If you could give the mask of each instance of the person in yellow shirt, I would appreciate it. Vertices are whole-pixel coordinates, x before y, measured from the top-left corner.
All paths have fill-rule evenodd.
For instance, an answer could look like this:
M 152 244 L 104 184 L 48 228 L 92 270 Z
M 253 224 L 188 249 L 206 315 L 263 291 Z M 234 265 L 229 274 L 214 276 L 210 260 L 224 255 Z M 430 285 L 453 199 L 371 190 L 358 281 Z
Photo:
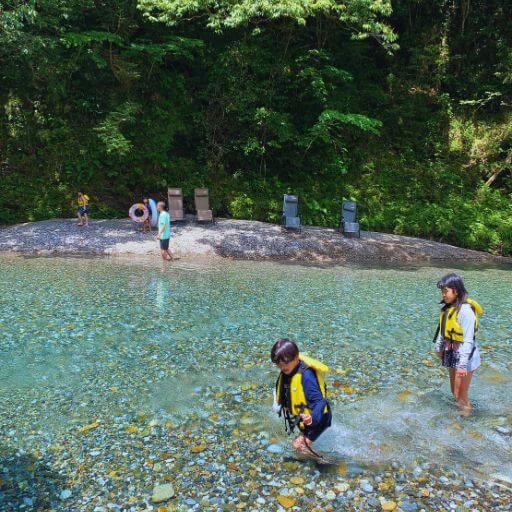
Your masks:
M 83 226 L 88 227 L 88 214 L 89 196 L 84 194 L 79 191 L 78 194 L 78 198 L 77 202 L 79 207 L 77 214 L 79 221 L 78 226 Z

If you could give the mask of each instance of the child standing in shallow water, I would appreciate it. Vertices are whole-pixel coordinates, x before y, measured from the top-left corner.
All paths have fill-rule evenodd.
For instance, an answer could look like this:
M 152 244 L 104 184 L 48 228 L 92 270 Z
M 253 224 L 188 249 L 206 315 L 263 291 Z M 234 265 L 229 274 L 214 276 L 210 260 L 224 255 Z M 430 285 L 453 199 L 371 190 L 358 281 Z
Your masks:
M 331 409 L 326 397 L 327 393 L 324 376 L 328 371 L 328 367 L 316 360 L 300 354 L 298 348 L 294 341 L 287 339 L 280 339 L 273 346 L 271 352 L 271 360 L 279 368 L 280 372 L 276 385 L 276 401 L 279 408 L 279 414 L 284 416 L 286 431 L 291 434 L 297 426 L 301 434 L 293 442 L 294 449 L 301 455 L 321 461 L 322 457 L 312 449 L 312 444 L 331 424 L 332 418 Z
M 478 318 L 484 313 L 480 305 L 469 297 L 462 278 L 455 273 L 445 275 L 436 286 L 441 290 L 443 307 L 441 311 L 438 328 L 435 338 L 435 349 L 441 360 L 443 366 L 449 368 L 451 390 L 464 416 L 469 416 L 472 408 L 469 398 L 469 389 L 473 373 L 481 364 L 480 354 L 475 342 L 475 337 L 478 326 Z

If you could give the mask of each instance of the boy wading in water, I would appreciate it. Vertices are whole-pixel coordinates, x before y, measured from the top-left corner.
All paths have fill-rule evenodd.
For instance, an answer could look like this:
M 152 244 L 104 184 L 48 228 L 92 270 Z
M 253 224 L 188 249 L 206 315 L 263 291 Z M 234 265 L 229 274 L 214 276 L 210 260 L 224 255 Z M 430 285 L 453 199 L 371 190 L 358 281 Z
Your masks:
M 326 387 L 323 375 L 328 372 L 328 367 L 320 362 L 308 357 L 299 355 L 299 350 L 294 341 L 287 339 L 280 339 L 273 346 L 271 352 L 271 360 L 281 370 L 276 385 L 276 401 L 280 409 L 279 415 L 284 416 L 286 432 L 291 434 L 296 426 L 300 432 L 299 436 L 293 441 L 293 447 L 298 454 L 316 459 L 318 461 L 323 461 L 322 457 L 312 449 L 312 443 L 331 425 L 332 417 L 330 406 L 326 399 Z
M 482 307 L 475 301 L 470 298 L 461 277 L 453 273 L 445 276 L 438 282 L 437 287 L 441 290 L 443 306 L 441 312 L 437 331 L 434 340 L 436 344 L 435 349 L 444 367 L 449 367 L 451 390 L 464 416 L 469 416 L 472 409 L 468 394 L 473 373 L 481 364 L 480 354 L 475 342 L 475 337 L 478 327 L 478 319 L 483 313 Z
M 159 241 L 161 253 L 163 259 L 168 261 L 172 260 L 172 256 L 169 250 L 169 243 L 171 234 L 170 225 L 170 217 L 169 213 L 165 211 L 165 202 L 158 202 L 157 209 L 159 213 L 158 222 L 158 233 L 156 237 Z
M 82 192 L 78 192 L 78 197 L 77 201 L 78 205 L 78 210 L 77 214 L 79 222 L 77 226 L 83 226 L 88 227 L 88 212 L 89 196 L 84 194 Z

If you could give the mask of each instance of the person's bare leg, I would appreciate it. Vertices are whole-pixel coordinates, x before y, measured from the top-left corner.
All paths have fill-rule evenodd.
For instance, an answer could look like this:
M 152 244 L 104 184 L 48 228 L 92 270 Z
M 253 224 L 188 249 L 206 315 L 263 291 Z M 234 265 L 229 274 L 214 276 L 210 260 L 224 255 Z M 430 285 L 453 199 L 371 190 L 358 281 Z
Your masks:
M 471 383 L 472 377 L 472 372 L 468 372 L 466 376 L 456 376 L 455 381 L 455 397 L 460 408 L 464 416 L 469 416 L 472 411 L 472 407 L 469 398 L 469 388 Z
M 84 226 L 87 227 L 88 225 L 88 214 L 86 213 L 85 212 L 84 217 L 85 221 Z
M 166 261 L 170 261 L 171 259 L 169 255 L 169 251 L 167 250 L 161 250 L 161 255 L 163 260 Z
M 294 449 L 298 454 L 308 456 L 312 456 L 312 452 L 308 449 L 311 447 L 311 441 L 301 434 L 293 441 L 292 445 Z
M 451 390 L 452 394 L 456 399 L 455 391 L 456 371 L 456 369 L 454 368 L 449 368 L 450 382 Z
M 83 224 L 82 215 L 81 217 L 80 213 L 77 213 L 77 216 L 79 221 L 78 226 L 82 226 Z
M 169 249 L 166 251 L 168 256 L 168 261 L 170 261 L 174 259 Z

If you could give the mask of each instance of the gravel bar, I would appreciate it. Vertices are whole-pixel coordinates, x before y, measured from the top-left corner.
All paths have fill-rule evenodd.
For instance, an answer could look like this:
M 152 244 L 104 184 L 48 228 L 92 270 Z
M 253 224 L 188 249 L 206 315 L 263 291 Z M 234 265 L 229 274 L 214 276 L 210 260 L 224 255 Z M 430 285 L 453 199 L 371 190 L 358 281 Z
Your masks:
M 169 249 L 178 257 L 221 257 L 258 260 L 286 260 L 308 262 L 427 262 L 444 261 L 505 263 L 511 259 L 428 240 L 374 232 L 362 232 L 360 240 L 345 238 L 337 230 L 317 227 L 304 227 L 300 233 L 287 231 L 277 225 L 254 221 L 219 219 L 215 225 L 195 223 L 192 216 L 187 216 L 187 221 L 172 226 L 173 235 Z M 0 252 L 39 255 L 158 255 L 158 246 L 154 238 L 155 233 L 141 233 L 130 219 L 91 220 L 88 227 L 78 227 L 76 221 L 67 218 L 14 225 L 0 229 Z

